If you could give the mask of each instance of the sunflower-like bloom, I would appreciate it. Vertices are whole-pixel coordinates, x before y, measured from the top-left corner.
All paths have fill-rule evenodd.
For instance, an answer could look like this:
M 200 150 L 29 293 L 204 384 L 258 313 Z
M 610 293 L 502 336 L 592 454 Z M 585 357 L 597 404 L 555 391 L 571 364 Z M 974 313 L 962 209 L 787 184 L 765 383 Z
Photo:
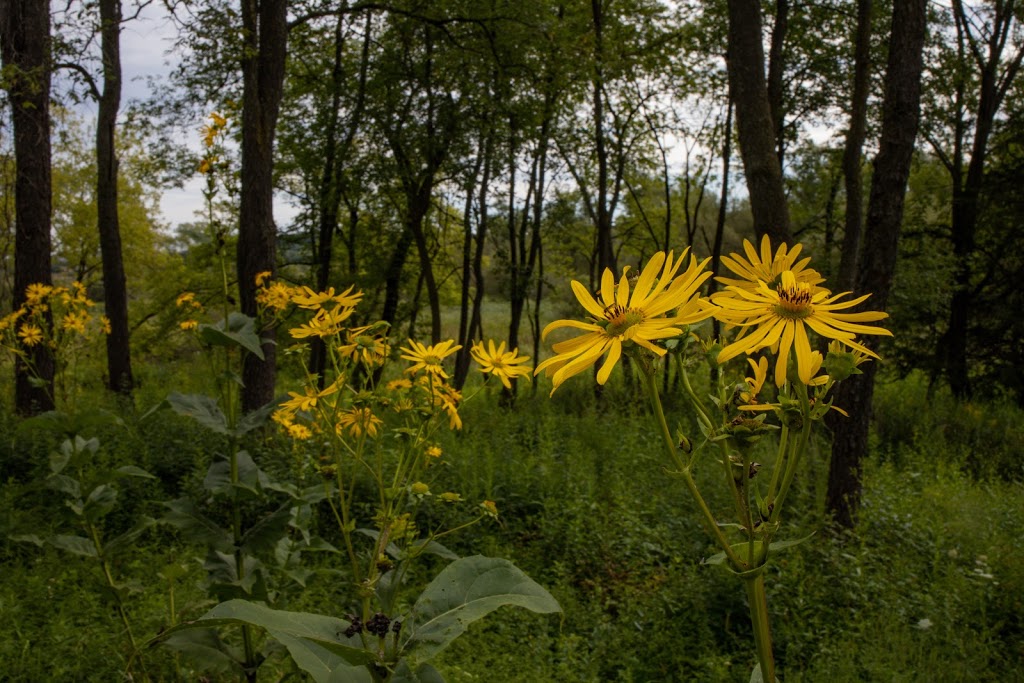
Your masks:
M 314 387 L 308 386 L 304 388 L 304 393 L 288 392 L 290 400 L 283 402 L 277 409 L 286 415 L 293 415 L 298 411 L 308 411 L 316 407 L 318 400 L 335 393 L 338 391 L 339 382 L 335 382 L 321 391 L 318 392 Z
M 749 290 L 756 290 L 762 281 L 772 289 L 780 283 L 782 272 L 791 271 L 798 282 L 805 282 L 815 288 L 825 279 L 816 271 L 807 267 L 811 259 L 807 257 L 796 261 L 803 248 L 799 243 L 790 248 L 784 243 L 780 245 L 773 255 L 769 238 L 766 234 L 761 241 L 759 253 L 748 240 L 744 240 L 743 247 L 746 257 L 736 253 L 721 258 L 721 263 L 742 279 L 735 279 L 719 276 L 714 279 L 727 287 L 739 287 Z M 716 299 L 721 296 L 728 296 L 728 293 L 717 293 L 711 298 Z
M 511 379 L 518 377 L 523 377 L 529 380 L 531 372 L 529 367 L 522 365 L 531 359 L 527 356 L 518 356 L 518 347 L 510 351 L 505 351 L 505 344 L 503 340 L 496 349 L 493 340 L 489 340 L 486 349 L 482 341 L 474 345 L 471 350 L 472 357 L 480 366 L 480 370 L 486 374 L 491 374 L 499 378 L 507 390 L 511 388 Z
M 331 310 L 320 308 L 309 322 L 297 328 L 289 329 L 292 337 L 298 339 L 316 336 L 321 338 L 334 336 L 342 330 L 342 324 L 354 313 L 354 308 L 345 307 L 340 305 Z
M 406 369 L 405 372 L 414 374 L 422 370 L 426 373 L 447 380 L 448 376 L 442 365 L 443 359 L 460 349 L 462 345 L 454 345 L 454 340 L 449 340 L 430 346 L 426 346 L 414 340 L 409 339 L 409 348 L 401 347 L 402 354 L 401 358 L 413 362 L 413 365 Z
M 374 367 L 383 363 L 390 353 L 391 348 L 386 339 L 374 333 L 379 327 L 374 325 L 350 329 L 347 334 L 348 343 L 338 347 L 338 351 L 341 356 L 363 363 L 369 367 Z
M 23 345 L 30 347 L 37 345 L 43 341 L 43 332 L 41 328 L 31 323 L 23 323 L 19 329 L 17 335 L 21 338 Z
M 31 307 L 39 306 L 53 290 L 52 286 L 41 283 L 33 283 L 28 286 L 26 290 L 26 297 L 25 304 Z
M 377 437 L 379 425 L 383 424 L 382 420 L 375 416 L 369 407 L 354 407 L 341 414 L 336 428 L 339 435 L 345 430 L 354 438 L 358 438 L 364 433 L 370 437 Z
M 552 376 L 553 386 L 552 393 L 568 378 L 594 365 L 603 356 L 608 353 L 597 375 L 598 383 L 604 385 L 620 357 L 624 343 L 636 344 L 660 356 L 666 353 L 665 349 L 655 344 L 657 340 L 675 337 L 683 332 L 681 327 L 710 317 L 710 307 L 697 295 L 697 290 L 711 274 L 704 269 L 710 259 L 699 262 L 691 255 L 688 268 L 680 276 L 675 275 L 688 255 L 686 251 L 675 261 L 672 252 L 654 254 L 632 285 L 626 269 L 617 285 L 612 270 L 606 269 L 603 273 L 599 301 L 595 299 L 583 284 L 574 280 L 571 284 L 577 299 L 591 316 L 590 321 L 558 320 L 547 325 L 541 336 L 545 338 L 554 329 L 567 327 L 584 330 L 584 334 L 552 345 L 556 355 L 537 365 L 535 375 L 543 371 Z
M 361 291 L 353 292 L 354 284 L 337 296 L 333 287 L 323 292 L 317 292 L 306 286 L 296 289 L 293 294 L 292 301 L 301 308 L 314 310 L 320 308 L 325 304 L 333 301 L 342 307 L 353 308 L 358 304 L 363 295 Z
M 743 353 L 752 353 L 762 348 L 778 348 L 774 379 L 777 386 L 782 387 L 786 383 L 789 352 L 795 350 L 798 377 L 802 383 L 810 385 L 817 369 L 808 338 L 807 328 L 824 337 L 835 340 L 859 352 L 878 358 L 876 354 L 855 340 L 855 334 L 892 335 L 883 328 L 859 324 L 885 319 L 888 313 L 871 311 L 852 313 L 836 312 L 853 307 L 867 299 L 868 295 L 845 301 L 840 301 L 847 293 L 834 295 L 805 281 L 798 281 L 792 271 L 784 271 L 776 288 L 770 288 L 763 280 L 754 292 L 738 286 L 729 286 L 725 292 L 732 295 L 717 298 L 715 302 L 719 307 L 715 314 L 718 319 L 728 324 L 752 328 L 750 332 L 723 348 L 718 356 L 718 362 L 723 363 Z

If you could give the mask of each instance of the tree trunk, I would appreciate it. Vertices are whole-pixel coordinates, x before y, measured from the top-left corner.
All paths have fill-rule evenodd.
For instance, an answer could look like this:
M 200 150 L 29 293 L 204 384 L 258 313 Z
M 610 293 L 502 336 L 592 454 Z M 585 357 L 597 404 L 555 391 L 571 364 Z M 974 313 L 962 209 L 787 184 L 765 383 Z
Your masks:
M 853 291 L 859 260 L 863 222 L 862 150 L 866 134 L 867 104 L 870 81 L 870 51 L 872 0 L 857 0 L 857 22 L 856 26 L 854 80 L 849 127 L 844 147 L 842 163 L 846 197 L 845 229 L 841 253 L 838 279 L 836 287 L 838 291 Z
M 858 275 L 857 291 L 874 294 L 862 307 L 885 311 L 893 279 L 904 201 L 920 116 L 921 77 L 926 26 L 926 0 L 904 0 L 894 4 L 883 108 L 883 117 L 879 151 L 874 163 L 865 233 L 865 249 Z M 863 374 L 854 376 L 840 384 L 834 403 L 850 412 L 850 418 L 838 417 L 829 421 L 834 432 L 826 504 L 836 524 L 849 529 L 854 525 L 860 500 L 862 460 L 867 450 L 869 421 L 877 363 L 865 364 Z M 864 343 L 873 345 L 872 337 Z
M 105 313 L 110 322 L 110 331 L 106 339 L 109 389 L 128 398 L 132 395 L 134 384 L 130 358 L 130 344 L 127 302 L 127 287 L 124 269 L 118 211 L 118 162 L 116 148 L 116 125 L 121 96 L 120 28 L 122 15 L 120 0 L 99 0 L 101 43 L 103 62 L 103 89 L 99 100 L 96 139 L 97 171 L 97 202 L 98 228 L 102 260 Z
M 757 237 L 768 234 L 773 243 L 791 242 L 787 203 L 783 183 L 781 168 L 775 147 L 774 124 L 771 112 L 765 75 L 765 62 L 762 41 L 761 13 L 759 0 L 729 0 L 728 55 L 727 59 L 731 99 L 735 106 L 740 148 Z
M 612 224 L 608 201 L 608 153 L 604 122 L 604 92 L 603 9 L 602 0 L 592 0 L 592 17 L 594 32 L 594 72 L 592 78 L 594 130 L 598 171 L 596 194 L 596 271 L 598 282 L 606 267 L 616 271 L 615 257 L 612 239 Z
M 715 278 L 719 274 L 727 211 L 731 163 L 732 121 L 733 106 L 731 100 L 727 104 L 726 117 L 723 130 L 722 163 L 722 183 L 716 224 L 716 228 L 711 257 L 710 267 L 713 277 L 708 280 L 708 297 L 716 291 L 718 284 Z M 720 323 L 716 318 L 712 318 L 712 338 L 717 339 L 720 334 Z M 716 379 L 720 368 L 716 362 L 712 367 L 712 374 Z
M 781 168 L 783 164 L 785 150 L 784 127 L 784 94 L 783 90 L 784 58 L 784 46 L 788 30 L 789 0 L 776 0 L 775 18 L 770 40 L 767 87 L 769 106 L 773 123 L 777 157 Z
M 245 50 L 242 61 L 243 83 L 241 165 L 241 194 L 237 259 L 237 271 L 241 310 L 244 314 L 255 317 L 257 313 L 255 277 L 261 272 L 276 270 L 276 228 L 273 216 L 273 151 L 277 120 L 282 96 L 287 38 L 287 0 L 242 0 L 242 15 Z M 276 375 L 276 350 L 273 327 L 262 329 L 264 360 L 250 354 L 244 356 L 243 373 L 242 409 L 246 412 L 254 410 L 273 400 Z
M 49 3 L 44 0 L 0 0 L 0 52 L 6 74 L 5 83 L 12 109 L 15 160 L 17 172 L 15 183 L 15 212 L 16 218 L 14 268 L 14 309 L 24 304 L 27 287 L 35 283 L 51 284 L 51 212 L 52 198 L 49 99 L 51 74 L 50 67 L 50 24 Z M 41 344 L 32 349 L 32 370 L 20 360 L 15 364 L 15 407 L 20 414 L 28 415 L 54 408 L 53 397 L 54 360 L 49 349 Z M 32 378 L 42 379 L 42 387 L 32 383 Z
M 480 173 L 485 161 L 490 143 L 490 133 L 482 132 L 472 170 L 466 180 L 466 195 L 463 216 L 462 278 L 460 296 L 460 308 L 458 336 L 456 343 L 462 347 L 456 353 L 453 380 L 452 384 L 456 389 L 461 390 L 468 376 L 471 357 L 471 333 L 470 329 L 471 303 L 471 283 L 474 270 L 473 257 L 473 204 Z M 483 286 L 478 281 L 477 288 Z

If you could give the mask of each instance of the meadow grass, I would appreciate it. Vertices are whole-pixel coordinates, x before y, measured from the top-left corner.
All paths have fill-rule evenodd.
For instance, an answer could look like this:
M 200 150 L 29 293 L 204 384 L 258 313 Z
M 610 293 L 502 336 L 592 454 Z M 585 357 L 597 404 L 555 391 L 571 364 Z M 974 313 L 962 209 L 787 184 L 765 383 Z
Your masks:
M 747 682 L 754 659 L 745 596 L 733 576 L 700 562 L 714 551 L 681 482 L 666 476 L 644 400 L 619 377 L 598 398 L 588 377 L 570 381 L 548 400 L 549 385 L 521 386 L 514 408 L 501 407 L 499 397 L 473 380 L 462 413 L 466 429 L 445 439 L 446 466 L 438 469 L 432 490 L 458 490 L 467 500 L 495 500 L 501 519 L 445 541 L 457 553 L 505 556 L 552 592 L 565 610 L 562 619 L 509 610 L 473 626 L 437 663 L 450 681 L 728 681 Z M 1024 502 L 1019 457 L 1024 414 L 1001 402 L 960 405 L 941 392 L 931 396 L 924 380 L 913 377 L 879 385 L 872 453 L 865 463 L 863 504 L 857 529 L 836 535 L 826 529 L 822 502 L 827 465 L 824 444 L 808 459 L 779 538 L 814 537 L 772 560 L 767 583 L 778 662 L 784 681 L 1020 681 L 1024 649 L 1024 542 L 1019 531 Z M 6 411 L 0 421 L 3 492 L 0 496 L 0 680 L 120 680 L 125 654 L 120 623 L 98 594 L 99 571 L 82 558 L 9 540 L 16 533 L 66 533 L 69 516 L 60 501 L 40 485 L 55 436 L 20 429 Z M 160 501 L 198 490 L 212 451 L 207 435 L 187 421 L 164 410 L 143 420 L 128 417 L 101 430 L 103 466 L 137 464 L 160 478 L 126 487 L 108 523 L 114 532 L 140 513 L 160 515 Z M 195 618 L 212 605 L 201 588 L 201 548 L 160 527 L 143 537 L 136 552 L 114 568 L 131 589 L 127 602 L 138 632 L 150 637 L 169 624 L 168 584 L 155 573 L 168 564 L 181 564 L 186 573 L 174 583 L 178 618 Z M 344 615 L 351 599 L 330 555 L 310 558 L 316 577 L 288 605 L 294 609 Z M 197 680 L 200 670 L 161 647 L 146 653 L 147 673 L 159 680 Z M 272 441 L 253 447 L 258 459 L 281 476 L 293 470 L 293 456 Z M 697 472 L 703 489 L 714 492 L 721 469 L 709 453 Z M 277 656 L 261 672 L 261 680 L 281 680 L 293 668 Z M 727 500 L 711 495 L 711 506 L 724 510 Z M 329 523 L 316 521 L 318 531 L 330 538 Z M 426 569 L 413 580 L 429 579 Z

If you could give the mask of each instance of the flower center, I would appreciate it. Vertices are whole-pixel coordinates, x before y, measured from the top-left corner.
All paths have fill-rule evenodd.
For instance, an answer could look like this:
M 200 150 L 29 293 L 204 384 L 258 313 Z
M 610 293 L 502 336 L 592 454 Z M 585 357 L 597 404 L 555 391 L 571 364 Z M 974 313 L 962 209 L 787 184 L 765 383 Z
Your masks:
M 609 336 L 625 336 L 628 340 L 632 335 L 630 329 L 644 321 L 644 315 L 642 311 L 631 308 L 626 308 L 618 304 L 612 304 L 605 309 L 604 315 L 609 324 L 606 326 L 606 331 Z
M 782 281 L 776 288 L 780 301 L 774 307 L 774 312 L 780 317 L 792 319 L 803 319 L 814 313 L 811 305 L 812 297 L 811 287 L 806 283 L 793 281 L 784 277 Z

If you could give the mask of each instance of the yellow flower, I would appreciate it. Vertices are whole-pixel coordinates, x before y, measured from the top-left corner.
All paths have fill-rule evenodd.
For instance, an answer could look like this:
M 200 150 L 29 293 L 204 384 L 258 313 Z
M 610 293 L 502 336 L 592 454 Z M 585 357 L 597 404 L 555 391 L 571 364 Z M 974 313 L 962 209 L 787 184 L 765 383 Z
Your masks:
M 437 496 L 441 501 L 449 503 L 454 503 L 461 502 L 463 499 L 460 494 L 453 492 L 444 492 Z
M 526 356 L 518 356 L 518 348 L 506 352 L 504 340 L 496 349 L 493 340 L 489 340 L 486 350 L 482 341 L 474 345 L 471 350 L 472 357 L 480 365 L 480 369 L 484 374 L 489 373 L 499 378 L 507 389 L 511 389 L 511 379 L 517 377 L 523 377 L 529 380 L 531 372 L 529 368 L 522 365 L 531 359 Z
M 281 281 L 276 281 L 269 284 L 269 286 L 260 288 L 256 295 L 257 302 L 266 307 L 274 310 L 281 311 L 287 309 L 291 303 L 293 293 L 293 289 Z
M 866 300 L 869 295 L 846 301 L 839 301 L 845 294 L 833 295 L 827 290 L 815 287 L 807 282 L 798 282 L 791 271 L 784 271 L 777 287 L 771 290 L 763 281 L 755 292 L 736 286 L 729 286 L 726 291 L 732 294 L 715 299 L 719 308 L 715 314 L 723 323 L 754 328 L 751 332 L 723 348 L 718 357 L 718 362 L 723 363 L 742 353 L 752 353 L 762 348 L 778 348 L 774 382 L 780 387 L 786 383 L 789 352 L 795 350 L 799 380 L 810 385 L 814 370 L 807 328 L 822 336 L 836 340 L 849 347 L 876 358 L 876 354 L 854 340 L 856 334 L 892 335 L 888 330 L 858 323 L 878 321 L 888 316 L 882 312 L 839 313 Z
M 193 319 L 189 319 L 179 323 L 180 329 L 188 331 L 198 328 L 198 321 Z
M 306 440 L 312 437 L 312 431 L 304 425 L 293 423 L 286 426 L 290 436 L 297 440 Z
M 31 323 L 23 323 L 17 333 L 25 346 L 31 347 L 43 342 L 43 332 L 41 328 Z
M 489 500 L 485 500 L 479 505 L 483 510 L 485 514 L 493 518 L 497 519 L 498 513 L 496 505 L 494 501 Z
M 415 482 L 410 486 L 410 490 L 412 494 L 419 495 L 425 495 L 429 494 L 429 486 L 422 482 Z
M 367 366 L 373 367 L 383 363 L 390 353 L 390 348 L 385 339 L 370 333 L 375 326 L 371 325 L 353 329 L 347 332 L 348 343 L 339 347 L 338 350 L 341 356 L 363 362 Z
M 370 408 L 362 407 L 354 407 L 340 416 L 337 430 L 339 434 L 343 430 L 347 430 L 351 437 L 358 438 L 364 433 L 368 436 L 373 437 L 377 436 L 378 432 L 378 426 L 384 422 L 375 416 Z
M 80 334 L 85 334 L 86 330 L 86 325 L 89 320 L 88 312 L 82 311 L 80 312 L 71 312 L 64 315 L 62 319 L 62 326 L 64 330 L 76 332 Z
M 589 322 L 558 320 L 551 323 L 544 329 L 542 336 L 546 337 L 553 329 L 567 327 L 585 330 L 584 334 L 552 345 L 556 355 L 542 362 L 535 370 L 535 374 L 543 371 L 552 376 L 554 392 L 563 381 L 595 364 L 603 356 L 608 353 L 597 375 L 598 384 L 604 384 L 621 356 L 623 344 L 636 344 L 660 356 L 667 351 L 654 343 L 660 340 L 677 336 L 682 333 L 682 326 L 703 320 L 710 316 L 708 308 L 696 291 L 711 274 L 704 269 L 709 259 L 699 262 L 691 255 L 689 266 L 683 274 L 675 276 L 687 255 L 685 250 L 678 260 L 673 260 L 673 253 L 658 252 L 649 261 L 631 288 L 627 267 L 617 286 L 611 269 L 606 269 L 602 277 L 600 299 L 596 300 L 580 282 L 572 281 L 572 287 L 580 303 L 592 317 Z
M 52 286 L 39 283 L 29 284 L 26 290 L 26 305 L 33 307 L 37 306 L 42 303 L 45 299 L 53 290 Z
M 386 388 L 390 391 L 396 391 L 406 389 L 413 387 L 411 381 L 405 378 L 401 378 L 399 379 L 393 380 L 387 383 Z
M 255 283 L 256 287 L 263 287 L 264 283 L 272 276 L 272 271 L 260 271 L 255 277 Z
M 176 298 L 175 305 L 179 308 L 183 307 L 187 304 L 195 304 L 195 294 L 192 292 L 184 292 Z
M 297 328 L 291 328 L 290 333 L 293 338 L 304 338 L 313 336 L 322 337 L 329 337 L 338 334 L 342 328 L 342 323 L 352 315 L 354 309 L 338 306 L 331 311 L 320 308 L 309 322 Z
M 433 445 L 427 448 L 426 453 L 427 457 L 434 458 L 440 458 L 443 453 L 442 449 L 438 445 Z
M 103 333 L 108 335 L 112 333 L 111 320 L 106 316 L 101 314 L 100 321 L 101 329 Z
M 355 286 L 350 286 L 345 292 L 336 295 L 333 286 L 324 292 L 316 292 L 308 287 L 304 286 L 294 291 L 292 301 L 302 308 L 314 310 L 320 308 L 326 303 L 333 301 L 341 306 L 352 308 L 356 306 L 363 296 L 361 292 L 352 292 Z
M 321 391 L 317 391 L 315 387 L 309 386 L 304 387 L 304 393 L 288 392 L 291 399 L 282 403 L 278 409 L 293 414 L 298 411 L 308 411 L 316 407 L 318 400 L 334 393 L 338 391 L 338 382 L 335 382 Z
M 211 112 L 210 117 L 212 120 L 214 125 L 219 128 L 226 127 L 227 121 L 226 117 L 217 112 Z
M 813 286 L 825 281 L 816 270 L 806 268 L 810 261 L 809 257 L 796 261 L 802 249 L 802 244 L 797 244 L 790 248 L 784 243 L 779 246 L 773 256 L 769 238 L 766 234 L 761 241 L 759 254 L 750 241 L 744 239 L 743 246 L 747 258 L 737 253 L 722 257 L 721 263 L 742 279 L 734 279 L 723 277 L 715 277 L 717 281 L 727 286 L 733 286 L 756 291 L 759 282 L 764 281 L 770 289 L 776 287 L 780 281 L 782 273 L 788 270 L 792 272 L 798 282 L 805 282 Z M 717 298 L 721 293 L 717 293 L 712 298 Z
M 215 157 L 204 157 L 200 162 L 197 169 L 199 173 L 205 175 L 210 173 L 212 169 L 212 161 L 215 160 Z
M 434 406 L 441 407 L 448 415 L 450 429 L 461 429 L 463 425 L 461 418 L 458 413 L 458 406 L 462 399 L 461 393 L 443 382 L 435 383 L 427 376 L 422 376 L 421 381 L 423 387 L 430 391 Z
M 745 378 L 745 381 L 748 386 L 748 391 L 742 392 L 740 398 L 744 405 L 739 406 L 740 409 L 755 410 L 765 409 L 763 405 L 758 403 L 757 397 L 763 387 L 767 375 L 768 367 L 768 359 L 763 356 L 756 361 L 750 358 L 747 359 L 753 370 L 754 376 Z
M 449 340 L 430 346 L 426 346 L 416 341 L 409 339 L 410 348 L 402 347 L 403 354 L 401 357 L 414 363 L 411 367 L 407 368 L 404 372 L 415 373 L 421 370 L 428 374 L 447 379 L 448 375 L 442 365 L 442 360 L 463 347 L 454 344 L 454 340 Z

